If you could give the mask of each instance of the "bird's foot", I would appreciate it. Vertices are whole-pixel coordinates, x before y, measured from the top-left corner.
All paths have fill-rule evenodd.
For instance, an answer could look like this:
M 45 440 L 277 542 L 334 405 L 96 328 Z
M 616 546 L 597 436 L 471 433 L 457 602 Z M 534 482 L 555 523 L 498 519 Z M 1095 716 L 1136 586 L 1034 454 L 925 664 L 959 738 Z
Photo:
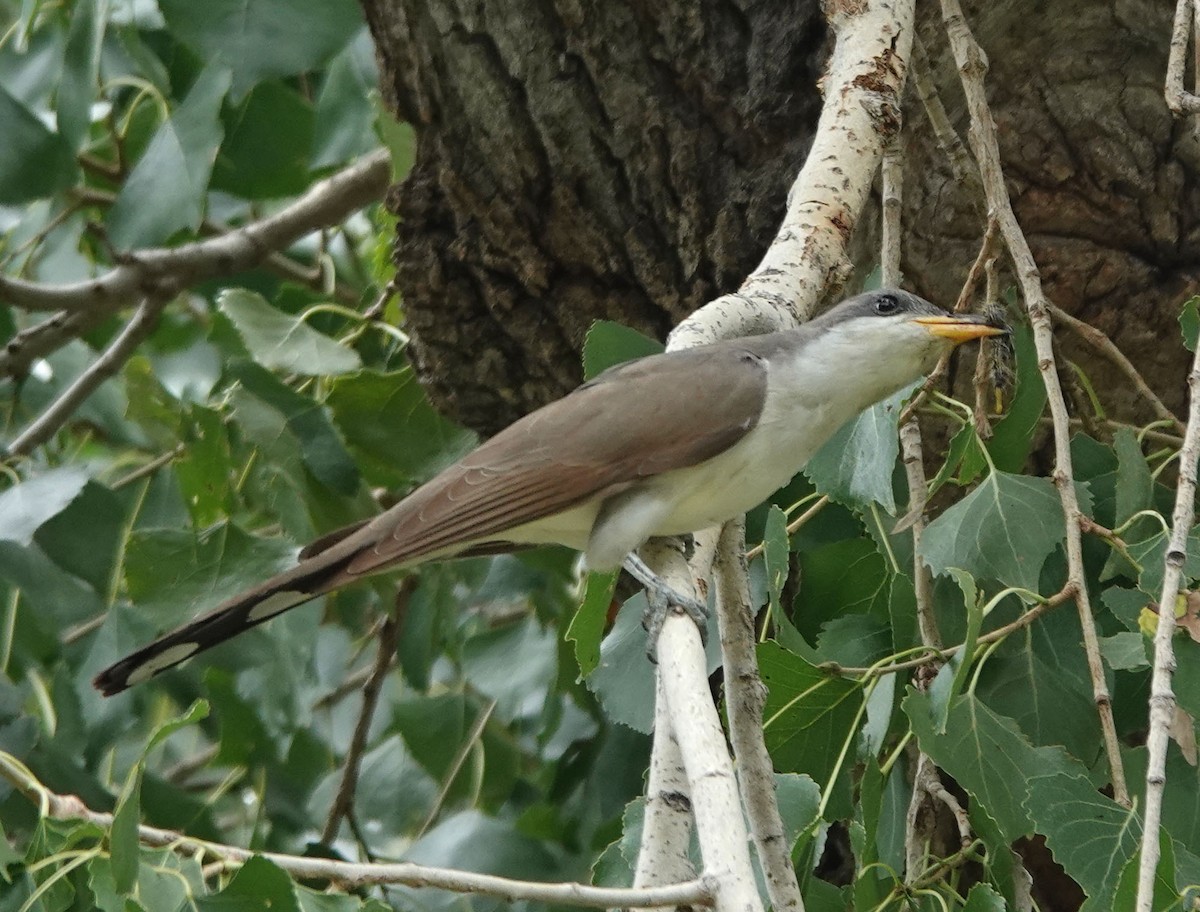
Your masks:
M 651 662 L 655 662 L 658 639 L 667 616 L 673 612 L 684 612 L 697 624 L 703 644 L 707 642 L 708 607 L 698 599 L 678 592 L 659 576 L 635 554 L 630 553 L 624 561 L 624 568 L 646 588 L 647 607 L 643 617 L 643 626 L 647 633 L 647 655 Z

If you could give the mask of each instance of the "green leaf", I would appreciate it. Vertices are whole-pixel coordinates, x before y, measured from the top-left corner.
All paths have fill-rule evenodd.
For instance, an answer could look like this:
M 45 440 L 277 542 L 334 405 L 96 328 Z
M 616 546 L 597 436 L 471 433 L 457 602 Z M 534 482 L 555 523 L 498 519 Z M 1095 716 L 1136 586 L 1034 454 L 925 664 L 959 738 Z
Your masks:
M 268 80 L 258 84 L 224 119 L 226 135 L 213 171 L 211 187 L 246 199 L 261 200 L 300 194 L 309 186 L 308 160 L 314 132 L 314 112 L 311 104 L 294 89 L 277 80 Z
M 115 889 L 118 893 L 128 893 L 136 882 L 140 861 L 138 830 L 140 819 L 140 803 L 139 799 L 142 767 L 140 761 L 129 773 L 115 809 L 109 836 L 112 870 Z
M 910 690 L 902 705 L 922 750 L 955 779 L 972 797 L 972 806 L 977 800 L 999 826 L 1006 840 L 1011 841 L 1033 832 L 1033 824 L 1025 803 L 1030 777 L 1049 772 L 1083 773 L 1083 767 L 1058 747 L 1034 748 L 1011 720 L 998 715 L 969 693 L 956 698 L 951 705 L 944 735 L 937 732 L 932 703 L 928 697 Z
M 0 878 L 11 885 L 12 881 L 8 871 L 9 867 L 24 860 L 24 855 L 14 849 L 1 824 L 0 825 Z
M 541 708 L 557 675 L 557 637 L 530 616 L 521 621 L 478 634 L 467 641 L 463 648 L 464 674 L 474 689 L 496 701 L 496 712 L 499 718 L 510 719 L 521 717 Z
M 974 885 L 969 892 L 966 903 L 962 906 L 962 912 L 1005 912 L 1006 906 L 1003 898 L 988 884 L 980 883 Z
M 647 605 L 644 591 L 623 602 L 611 629 L 601 644 L 601 657 L 599 665 L 585 680 L 586 687 L 597 696 L 607 718 L 639 732 L 648 733 L 652 730 L 654 717 L 655 667 L 647 657 L 647 638 L 641 621 Z M 720 665 L 720 649 L 714 621 L 710 618 L 710 631 L 707 640 L 707 669 L 710 673 Z
M 1118 460 L 1115 495 L 1116 499 L 1115 524 L 1123 524 L 1136 513 L 1152 507 L 1154 483 L 1152 475 L 1134 431 L 1129 428 L 1121 427 L 1114 433 L 1114 447 Z
M 586 686 L 597 696 L 607 718 L 640 732 L 649 734 L 653 728 L 655 683 L 653 667 L 646 657 L 646 637 L 640 621 L 646 606 L 644 593 L 639 593 L 623 603 L 610 631 L 601 644 L 601 656 L 599 664 L 585 680 Z
M 238 330 L 251 356 L 256 362 L 269 369 L 307 376 L 324 376 L 348 373 L 361 368 L 361 359 L 354 350 L 315 330 L 296 316 L 283 313 L 269 304 L 260 294 L 244 289 L 236 288 L 223 291 L 218 297 L 218 306 Z
M 159 529 L 134 531 L 129 541 L 125 563 L 126 582 L 129 594 L 141 615 L 153 619 L 156 628 L 161 629 L 177 624 L 293 564 L 297 550 L 289 541 L 251 536 L 233 524 L 224 523 L 197 534 L 185 530 Z
M 372 93 L 377 93 L 379 83 L 373 45 L 368 30 L 364 28 L 330 63 L 316 103 L 315 120 L 315 134 L 313 138 L 311 168 L 318 169 L 342 164 L 368 152 L 379 144 L 374 132 L 375 108 L 371 101 Z
M 971 494 L 947 510 L 926 528 L 923 543 L 923 558 L 935 573 L 944 574 L 951 567 L 963 568 L 979 579 L 995 580 L 1007 586 L 1017 586 L 1036 591 L 1042 565 L 1064 538 L 1064 522 L 1059 498 L 1050 479 L 1015 475 L 998 471 L 988 476 Z
M 91 121 L 91 104 L 99 91 L 98 74 L 104 28 L 104 18 L 97 15 L 98 0 L 80 0 L 75 6 L 72 14 L 63 57 L 63 68 L 56 96 L 56 115 L 60 132 L 73 149 L 79 149 L 86 137 Z
M 828 621 L 824 624 L 818 637 L 815 657 L 822 661 L 831 661 L 845 666 L 858 667 L 870 665 L 890 654 L 892 650 L 892 639 L 890 627 L 884 620 L 876 616 L 863 614 L 847 614 Z
M 1146 651 L 1146 641 L 1142 634 L 1129 631 L 1122 631 L 1112 636 L 1100 638 L 1100 653 L 1109 666 L 1115 670 L 1138 670 L 1149 666 Z
M 73 467 L 49 470 L 30 480 L 21 482 L 0 494 L 0 541 L 10 541 L 26 547 L 32 543 L 34 534 L 41 526 L 68 506 L 81 492 L 88 481 L 88 474 L 81 468 Z
M 430 406 L 412 368 L 392 373 L 365 371 L 335 380 L 326 402 L 358 463 L 372 484 L 400 486 L 426 480 L 470 451 L 478 443 L 476 435 L 444 418 Z
M 1013 328 L 1012 338 L 1016 362 L 1016 391 L 1004 417 L 994 424 L 992 437 L 987 441 L 986 447 L 996 468 L 1005 472 L 1021 472 L 1031 451 L 1038 421 L 1045 409 L 1047 398 L 1045 388 L 1038 369 L 1038 359 L 1032 331 L 1028 324 L 1021 323 Z
M 361 13 L 353 3 L 329 3 L 325 0 L 208 0 L 200 4 L 188 0 L 160 0 L 159 4 L 171 33 L 190 46 L 205 60 L 222 60 L 233 68 L 233 93 L 239 98 L 264 77 L 290 76 L 314 69 L 334 55 L 361 27 Z
M 296 888 L 288 874 L 276 865 L 260 856 L 254 856 L 239 868 L 225 888 L 215 895 L 207 897 L 195 897 L 196 912 L 258 912 L 267 908 L 273 912 L 301 912 L 295 892 Z
M 973 426 L 967 423 L 951 438 L 945 461 L 930 485 L 930 494 L 936 493 L 947 481 L 953 479 L 958 486 L 966 486 L 974 482 L 987 467 L 982 444 Z
M 72 185 L 78 175 L 72 147 L 63 137 L 50 131 L 28 107 L 0 86 L 0 121 L 3 125 L 4 136 L 0 146 L 0 205 L 14 205 L 53 195 Z
M 119 559 L 127 520 L 127 511 L 115 492 L 96 482 L 89 482 L 75 499 L 38 529 L 34 538 L 43 551 L 57 566 L 84 581 L 101 597 L 107 598 L 115 567 Z
M 1148 527 L 1156 530 L 1152 535 L 1139 541 L 1127 541 L 1127 549 L 1132 558 L 1140 564 L 1141 570 L 1138 576 L 1138 587 L 1156 601 L 1161 597 L 1165 568 L 1165 557 L 1169 534 L 1158 522 Z M 1186 556 L 1182 570 L 1186 582 L 1200 578 L 1200 525 L 1196 525 L 1189 533 L 1186 544 Z
M 877 502 L 889 513 L 894 514 L 896 510 L 892 479 L 899 451 L 898 420 L 902 405 L 915 388 L 914 384 L 864 411 L 837 431 L 807 463 L 803 471 L 820 492 L 841 503 L 851 506 L 863 507 Z
M 1200 313 L 1197 312 L 1200 305 L 1200 296 L 1193 296 L 1184 303 L 1179 316 L 1179 321 L 1183 342 L 1188 351 L 1195 352 L 1197 343 L 1197 338 L 1200 333 Z
M 1200 852 L 1200 769 L 1189 764 L 1173 740 L 1168 744 L 1165 772 L 1166 777 L 1161 814 L 1161 824 L 1165 831 L 1183 847 L 1193 852 Z M 1145 782 L 1149 754 L 1144 745 L 1123 751 L 1127 780 L 1131 782 Z
M 565 635 L 566 639 L 574 644 L 574 654 L 580 670 L 580 676 L 585 678 L 593 672 L 600 662 L 600 646 L 613 598 L 619 571 L 606 573 L 588 573 L 583 600 L 575 614 Z
M 162 242 L 181 229 L 197 231 L 203 218 L 207 188 L 214 160 L 223 135 L 218 114 L 230 82 L 229 71 L 214 62 L 200 74 L 188 95 L 168 121 L 161 125 L 126 180 L 107 216 L 108 239 L 119 249 L 126 250 Z
M 1160 829 L 1159 850 L 1159 861 L 1155 868 L 1152 887 L 1151 908 L 1155 912 L 1179 912 L 1188 908 L 1188 904 L 1180 904 L 1180 893 L 1176 888 L 1176 870 L 1173 843 L 1164 830 Z M 1138 886 L 1141 853 L 1140 849 L 1125 864 L 1112 896 L 1112 909 L 1135 909 Z
M 881 621 L 887 621 L 886 608 L 889 592 L 889 582 L 884 558 L 869 540 L 854 538 L 801 553 L 799 557 L 800 590 L 793 607 L 794 620 L 799 631 L 811 642 L 817 639 L 819 630 L 832 621 L 853 614 L 869 614 Z
M 783 613 L 780 597 L 790 569 L 790 556 L 786 515 L 778 506 L 770 504 L 764 530 L 763 543 L 763 555 L 770 609 L 774 618 L 782 617 Z
M 439 783 L 414 758 L 399 735 L 393 735 L 373 744 L 363 756 L 356 786 L 356 814 L 362 826 L 381 832 L 386 827 L 405 832 L 419 827 L 439 798 Z M 341 769 L 332 769 L 315 788 L 308 802 L 309 816 L 316 819 L 325 819 L 343 778 Z M 471 776 L 469 768 L 464 774 Z
M 794 851 L 797 842 L 810 827 L 817 822 L 821 796 L 820 786 L 810 777 L 802 774 L 786 773 L 775 773 L 776 798 L 784 828 L 784 837 L 788 846 Z
M 298 443 L 304 464 L 316 479 L 333 491 L 349 497 L 357 490 L 359 483 L 358 469 L 325 410 L 320 404 L 285 385 L 265 369 L 251 362 L 241 361 L 229 365 L 228 374 L 241 383 L 245 391 L 257 400 L 260 408 L 265 405 L 268 411 L 253 415 L 241 403 L 235 413 L 252 439 L 261 446 L 270 446 L 273 440 L 285 431 Z
M 233 493 L 239 468 L 233 461 L 228 436 L 222 415 L 217 411 L 197 405 L 189 409 L 180 435 L 185 445 L 184 453 L 174 466 L 180 489 L 195 527 L 204 528 L 217 522 L 233 509 Z
M 642 357 L 663 352 L 663 347 L 661 343 L 629 327 L 611 321 L 599 320 L 592 324 L 585 338 L 583 349 L 583 367 L 585 380 L 589 380 L 613 366 Z
M 772 642 L 758 645 L 758 657 L 761 674 L 769 692 L 764 714 L 765 737 L 777 770 L 807 774 L 823 787 L 827 787 L 844 747 L 855 735 L 855 726 L 863 700 L 862 689 L 855 683 L 824 672 Z M 853 763 L 853 747 L 847 754 L 847 763 Z M 838 816 L 838 811 L 831 809 L 831 816 Z
M 1056 772 L 1031 777 L 1028 782 L 1028 795 L 1025 805 L 1038 833 L 1043 835 L 1056 860 L 1089 896 L 1087 907 L 1097 911 L 1114 909 L 1113 898 L 1122 869 L 1137 851 L 1142 827 L 1135 811 L 1123 808 L 1096 790 L 1084 775 Z

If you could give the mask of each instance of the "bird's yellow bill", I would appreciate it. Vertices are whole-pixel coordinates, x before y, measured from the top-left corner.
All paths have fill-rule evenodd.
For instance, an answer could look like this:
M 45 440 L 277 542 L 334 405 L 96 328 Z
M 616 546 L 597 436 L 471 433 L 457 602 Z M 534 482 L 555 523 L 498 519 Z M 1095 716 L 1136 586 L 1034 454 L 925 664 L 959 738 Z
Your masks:
M 977 319 L 949 316 L 915 317 L 914 322 L 923 326 L 934 335 L 947 338 L 957 343 L 965 342 L 981 338 L 1005 334 L 1007 330 L 988 324 Z

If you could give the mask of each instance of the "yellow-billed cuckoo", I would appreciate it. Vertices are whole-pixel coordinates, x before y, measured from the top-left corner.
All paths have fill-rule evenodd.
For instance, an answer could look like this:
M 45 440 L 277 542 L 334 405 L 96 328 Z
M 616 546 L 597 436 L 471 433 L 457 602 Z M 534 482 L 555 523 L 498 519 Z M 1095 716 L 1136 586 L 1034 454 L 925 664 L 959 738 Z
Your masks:
M 980 317 L 949 314 L 918 296 L 887 288 L 853 297 L 799 328 L 647 357 L 614 367 L 564 397 L 519 420 L 374 519 L 321 538 L 301 551 L 297 565 L 246 591 L 103 670 L 93 682 L 104 694 L 112 695 L 310 599 L 379 572 L 457 556 L 505 551 L 533 544 L 559 543 L 581 551 L 590 570 L 625 566 L 660 597 L 672 594 L 632 553 L 650 537 L 682 534 L 721 523 L 757 505 L 788 481 L 840 426 L 870 405 L 922 377 L 953 345 L 1003 332 Z M 695 614 L 697 606 L 677 596 L 672 601 Z

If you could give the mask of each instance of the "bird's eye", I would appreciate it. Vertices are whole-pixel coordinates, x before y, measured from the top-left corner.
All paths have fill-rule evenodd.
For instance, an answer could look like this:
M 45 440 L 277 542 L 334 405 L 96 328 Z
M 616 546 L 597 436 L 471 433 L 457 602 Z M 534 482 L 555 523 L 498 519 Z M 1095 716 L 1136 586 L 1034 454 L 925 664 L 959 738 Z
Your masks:
M 874 303 L 874 310 L 875 314 L 882 316 L 892 315 L 898 312 L 900 308 L 900 302 L 894 295 L 888 294 L 883 294 L 876 297 Z

